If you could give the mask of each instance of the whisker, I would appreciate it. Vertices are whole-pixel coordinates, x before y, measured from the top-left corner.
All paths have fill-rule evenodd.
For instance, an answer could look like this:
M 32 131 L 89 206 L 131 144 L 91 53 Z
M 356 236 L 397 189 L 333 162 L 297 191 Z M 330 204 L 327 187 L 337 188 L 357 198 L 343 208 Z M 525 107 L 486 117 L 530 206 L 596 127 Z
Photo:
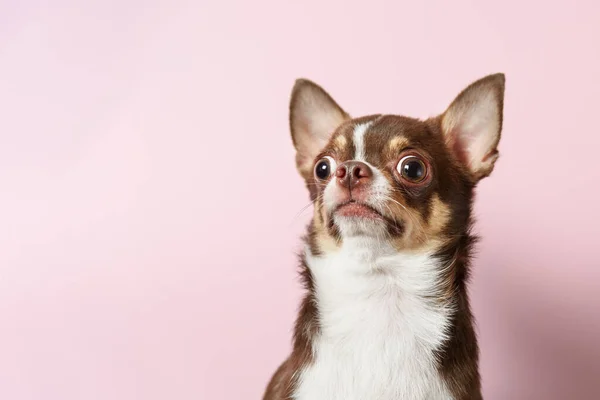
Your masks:
M 412 221 L 414 223 L 419 226 L 419 227 L 425 236 L 426 241 L 429 241 L 429 237 L 427 235 L 423 226 L 420 221 L 417 220 L 407 208 L 407 207 L 402 204 L 396 200 L 387 195 L 383 194 L 381 194 L 385 199 L 389 201 L 398 205 L 403 208 L 408 216 Z
M 323 196 L 322 194 L 319 194 L 316 199 L 315 199 L 311 201 L 306 205 L 299 210 L 290 223 L 290 225 L 294 223 L 310 206 L 315 204 L 317 201 L 322 200 Z
M 396 219 L 394 218 L 393 217 L 393 213 L 391 209 L 388 204 L 383 203 L 385 207 L 389 210 L 391 218 L 390 219 L 392 220 L 397 231 L 401 231 L 401 230 Z M 391 239 L 392 235 L 387 231 L 386 230 L 387 236 L 389 236 Z

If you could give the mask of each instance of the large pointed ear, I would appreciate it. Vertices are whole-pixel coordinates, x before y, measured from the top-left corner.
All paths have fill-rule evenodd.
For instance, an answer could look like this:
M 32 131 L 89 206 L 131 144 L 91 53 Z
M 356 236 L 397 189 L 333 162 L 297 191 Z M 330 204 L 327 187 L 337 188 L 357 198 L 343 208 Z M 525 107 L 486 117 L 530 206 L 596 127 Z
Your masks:
M 466 166 L 475 182 L 491 173 L 499 155 L 497 148 L 501 134 L 503 115 L 503 105 L 505 82 L 504 74 L 494 74 L 483 78 L 473 83 L 461 92 L 441 117 L 441 125 L 447 144 L 461 162 Z
M 315 83 L 304 79 L 297 79 L 292 92 L 290 104 L 290 125 L 293 143 L 296 149 L 296 161 L 299 172 L 306 178 L 312 176 L 312 165 L 316 156 L 324 149 L 333 133 L 342 123 L 351 117 L 333 100 L 331 96 Z

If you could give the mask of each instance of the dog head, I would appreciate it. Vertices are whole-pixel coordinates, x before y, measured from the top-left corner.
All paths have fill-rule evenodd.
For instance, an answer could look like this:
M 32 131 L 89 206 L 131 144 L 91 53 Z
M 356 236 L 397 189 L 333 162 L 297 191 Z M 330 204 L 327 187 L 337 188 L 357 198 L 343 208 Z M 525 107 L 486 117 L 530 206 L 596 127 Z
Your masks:
M 290 106 L 290 127 L 295 148 L 297 169 L 304 179 L 314 205 L 314 213 L 311 232 L 311 246 L 321 252 L 338 248 L 345 238 L 361 236 L 379 239 L 391 243 L 398 251 L 426 247 L 438 247 L 463 234 L 469 228 L 473 189 L 479 180 L 491 174 L 498 156 L 498 147 L 502 126 L 503 101 L 505 80 L 503 74 L 495 74 L 476 81 L 463 90 L 442 115 L 424 120 L 396 115 L 375 115 L 352 118 L 319 86 L 307 80 L 298 80 L 293 89 Z

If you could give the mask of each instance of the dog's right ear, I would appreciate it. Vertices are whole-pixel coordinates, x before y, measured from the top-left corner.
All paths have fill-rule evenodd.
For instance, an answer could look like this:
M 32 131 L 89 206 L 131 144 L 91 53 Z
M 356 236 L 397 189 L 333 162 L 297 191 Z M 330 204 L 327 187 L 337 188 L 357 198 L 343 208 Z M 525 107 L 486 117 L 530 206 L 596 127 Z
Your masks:
M 503 119 L 503 108 L 505 84 L 505 74 L 498 73 L 483 78 L 473 83 L 461 92 L 442 116 L 441 121 L 442 130 L 447 144 L 457 157 L 467 168 L 474 182 L 476 182 L 490 174 L 498 157 L 497 147 L 500 139 Z
M 305 79 L 298 79 L 293 87 L 290 104 L 290 126 L 293 142 L 296 149 L 296 162 L 298 171 L 306 179 L 312 178 L 312 171 L 314 160 L 327 144 L 334 131 L 345 121 L 351 118 L 332 98 L 328 93 L 315 83 Z

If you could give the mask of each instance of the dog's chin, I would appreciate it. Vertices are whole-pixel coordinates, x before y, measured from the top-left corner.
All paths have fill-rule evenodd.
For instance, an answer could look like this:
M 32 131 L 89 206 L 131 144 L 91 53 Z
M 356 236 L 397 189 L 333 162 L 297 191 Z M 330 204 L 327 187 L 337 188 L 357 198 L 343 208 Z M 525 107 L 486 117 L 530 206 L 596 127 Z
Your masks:
M 388 238 L 391 232 L 401 234 L 401 225 L 383 214 L 375 207 L 367 203 L 351 200 L 335 206 L 331 215 L 331 223 L 333 223 L 342 237 L 356 237 L 358 236 L 380 238 Z
M 338 215 L 333 216 L 334 225 L 336 225 L 342 237 L 348 237 L 365 236 L 378 237 L 386 235 L 386 223 L 383 219 L 373 218 L 368 218 L 353 216 Z
M 362 236 L 380 236 L 386 232 L 386 222 L 384 217 L 375 209 L 367 205 L 354 202 L 350 202 L 337 207 L 333 214 L 333 221 L 338 228 L 343 237 Z

